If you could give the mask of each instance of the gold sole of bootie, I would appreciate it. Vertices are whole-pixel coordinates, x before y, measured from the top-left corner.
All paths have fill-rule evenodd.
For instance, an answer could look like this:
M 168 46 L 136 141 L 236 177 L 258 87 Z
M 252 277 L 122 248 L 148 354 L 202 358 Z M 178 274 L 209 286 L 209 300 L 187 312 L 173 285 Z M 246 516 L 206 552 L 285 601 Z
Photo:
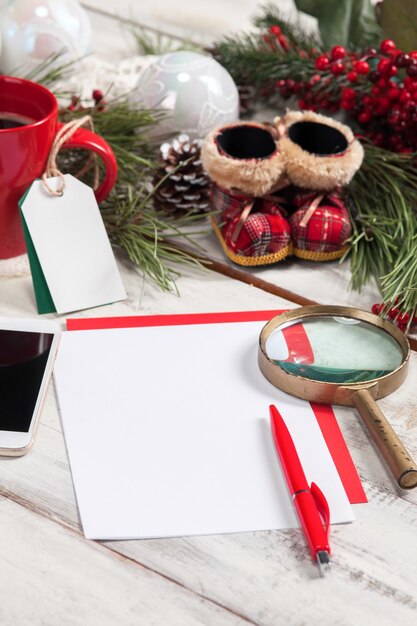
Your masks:
M 312 251 L 304 249 L 300 249 L 296 247 L 293 248 L 293 255 L 299 258 L 312 261 L 319 262 L 336 260 L 340 258 L 349 250 L 349 246 L 345 244 L 341 249 L 329 252 L 317 251 Z
M 237 254 L 230 250 L 226 243 L 218 226 L 214 218 L 211 218 L 211 222 L 216 235 L 226 256 L 234 263 L 242 266 L 251 267 L 276 263 L 285 259 L 293 253 L 293 247 L 291 242 L 286 246 L 277 252 L 256 257 L 252 256 L 246 256 Z

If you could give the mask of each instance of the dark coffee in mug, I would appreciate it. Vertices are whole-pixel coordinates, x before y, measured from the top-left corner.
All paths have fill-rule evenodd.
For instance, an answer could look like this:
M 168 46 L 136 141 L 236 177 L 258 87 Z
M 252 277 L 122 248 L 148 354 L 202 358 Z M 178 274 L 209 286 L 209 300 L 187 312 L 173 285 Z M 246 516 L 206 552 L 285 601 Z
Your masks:
M 13 113 L 4 112 L 0 111 L 0 130 L 15 128 L 25 126 L 33 123 L 35 120 L 31 118 Z

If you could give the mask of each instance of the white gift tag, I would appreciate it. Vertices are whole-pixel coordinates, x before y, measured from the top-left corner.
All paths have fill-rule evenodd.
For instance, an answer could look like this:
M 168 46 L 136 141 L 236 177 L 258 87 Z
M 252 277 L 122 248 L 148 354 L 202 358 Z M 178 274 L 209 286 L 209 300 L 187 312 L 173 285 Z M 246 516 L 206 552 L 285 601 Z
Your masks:
M 35 291 L 42 281 L 39 279 L 39 263 L 53 302 L 51 310 L 62 313 L 99 306 L 127 298 L 118 270 L 114 256 L 96 200 L 92 189 L 68 173 L 65 177 L 65 188 L 62 196 L 53 196 L 47 192 L 41 180 L 35 180 L 20 205 L 21 211 L 35 251 L 28 244 L 28 251 L 31 262 Z M 62 180 L 58 177 L 48 179 L 48 185 L 53 189 L 57 189 Z M 39 304 L 42 297 L 36 292 L 39 312 L 49 312 Z M 39 261 L 38 270 L 34 271 L 37 259 Z

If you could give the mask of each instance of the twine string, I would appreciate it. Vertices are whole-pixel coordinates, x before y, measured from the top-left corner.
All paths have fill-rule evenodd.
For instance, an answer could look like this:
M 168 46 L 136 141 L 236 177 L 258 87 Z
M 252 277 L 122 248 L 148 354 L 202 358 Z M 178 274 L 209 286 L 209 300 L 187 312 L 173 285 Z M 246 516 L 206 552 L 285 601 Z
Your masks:
M 256 198 L 252 198 L 244 207 L 231 237 L 231 243 L 235 244 L 245 223 L 251 212 L 254 206 Z M 262 196 L 262 200 L 266 200 L 271 202 L 275 204 L 281 203 L 285 203 L 285 199 L 281 196 L 272 195 L 272 193 Z M 280 212 L 285 212 L 282 208 Z M 233 195 L 233 193 L 230 194 Z
M 63 125 L 57 133 L 52 144 L 45 170 L 41 178 L 45 189 L 50 195 L 58 197 L 63 195 L 65 187 L 65 179 L 63 174 L 59 169 L 57 165 L 57 157 L 62 147 L 74 134 L 80 127 L 85 126 L 94 132 L 93 120 L 89 114 L 84 116 L 73 120 Z M 99 170 L 97 162 L 97 155 L 91 151 L 89 157 L 83 168 L 74 176 L 79 177 L 89 170 L 93 163 L 94 169 L 94 180 L 93 187 L 95 191 L 98 187 L 99 183 Z M 60 182 L 57 189 L 52 189 L 48 183 L 49 177 L 60 177 Z
M 300 226 L 304 228 L 305 227 L 307 226 L 311 218 L 322 201 L 324 197 L 325 196 L 321 194 L 316 196 L 307 209 L 307 210 L 302 219 L 300 222 Z

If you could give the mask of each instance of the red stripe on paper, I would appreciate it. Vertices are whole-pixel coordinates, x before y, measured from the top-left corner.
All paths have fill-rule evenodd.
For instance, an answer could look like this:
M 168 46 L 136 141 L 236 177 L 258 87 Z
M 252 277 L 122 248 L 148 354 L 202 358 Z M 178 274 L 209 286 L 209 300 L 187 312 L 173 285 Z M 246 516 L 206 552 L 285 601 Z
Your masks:
M 310 403 L 327 445 L 344 487 L 350 503 L 355 504 L 368 502 L 367 498 L 358 474 L 347 446 L 342 434 L 332 407 L 331 405 L 320 404 L 311 402 Z
M 68 330 L 86 330 L 119 328 L 178 325 L 222 323 L 262 321 L 268 321 L 273 317 L 283 312 L 283 310 L 263 310 L 261 311 L 227 312 L 184 314 L 154 315 L 144 316 L 132 316 L 97 318 L 71 318 L 66 320 Z

